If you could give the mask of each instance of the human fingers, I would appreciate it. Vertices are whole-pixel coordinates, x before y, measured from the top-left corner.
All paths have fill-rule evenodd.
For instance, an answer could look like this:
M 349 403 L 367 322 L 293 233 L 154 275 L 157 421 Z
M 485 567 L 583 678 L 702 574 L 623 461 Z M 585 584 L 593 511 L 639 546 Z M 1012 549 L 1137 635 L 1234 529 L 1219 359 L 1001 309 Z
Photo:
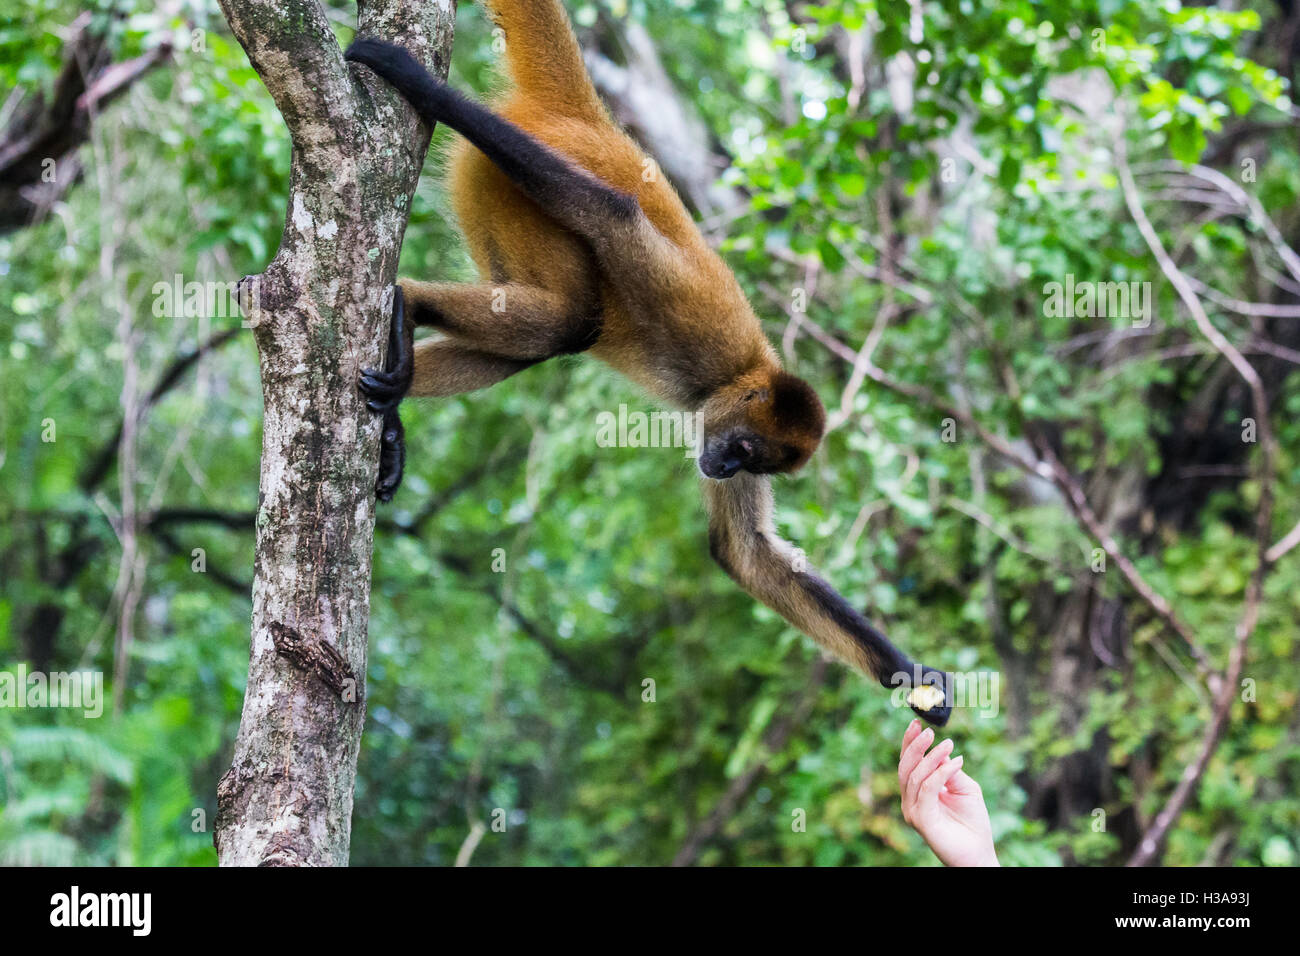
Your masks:
M 923 756 L 935 736 L 932 728 L 926 727 L 913 735 L 910 741 L 905 740 L 900 756 L 899 769 L 900 790 L 905 789 L 907 781 L 912 771 Z M 912 723 L 919 725 L 919 720 Z
M 941 765 L 952 750 L 954 745 L 952 739 L 945 739 L 915 764 L 909 775 L 905 788 L 905 803 L 912 805 L 916 804 L 921 784 L 937 767 Z

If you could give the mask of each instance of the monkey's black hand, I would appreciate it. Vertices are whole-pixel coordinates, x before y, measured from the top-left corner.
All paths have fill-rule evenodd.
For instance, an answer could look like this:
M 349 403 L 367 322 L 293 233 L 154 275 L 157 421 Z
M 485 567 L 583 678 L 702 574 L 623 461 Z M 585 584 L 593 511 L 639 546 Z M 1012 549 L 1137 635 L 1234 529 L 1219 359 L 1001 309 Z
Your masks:
M 379 471 L 375 494 L 381 502 L 390 501 L 401 483 L 405 459 L 404 429 L 400 421 L 398 406 L 410 387 L 413 376 L 413 328 L 405 323 L 403 295 L 400 286 L 395 286 L 393 312 L 385 370 L 366 369 L 361 372 L 358 388 L 367 399 L 369 409 L 383 414 Z
M 394 287 L 394 303 L 385 370 L 363 369 L 359 378 L 358 388 L 368 398 L 367 405 L 374 412 L 385 413 L 395 409 L 409 390 L 413 377 L 413 328 L 405 322 L 403 294 L 400 285 Z
M 950 674 L 924 666 L 920 685 L 913 687 L 906 697 L 907 702 L 916 714 L 933 725 L 942 727 L 947 723 L 953 708 L 953 679 Z

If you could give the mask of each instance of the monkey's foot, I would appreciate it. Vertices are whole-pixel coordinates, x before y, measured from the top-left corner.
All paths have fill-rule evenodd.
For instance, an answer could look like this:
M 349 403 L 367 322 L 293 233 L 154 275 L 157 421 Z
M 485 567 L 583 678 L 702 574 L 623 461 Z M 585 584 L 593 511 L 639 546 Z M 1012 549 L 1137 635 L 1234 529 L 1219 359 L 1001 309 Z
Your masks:
M 364 369 L 359 377 L 358 389 L 367 399 L 368 408 L 383 415 L 379 470 L 375 494 L 380 501 L 390 501 L 401 483 L 405 459 L 404 429 L 399 417 L 398 406 L 409 390 L 413 377 L 413 330 L 405 323 L 403 294 L 400 286 L 395 286 L 392 318 L 385 369 Z
M 946 724 L 951 714 L 953 703 L 951 696 L 951 677 L 939 671 L 927 671 L 923 675 L 921 684 L 912 688 L 906 696 L 906 701 L 916 714 L 928 722 L 938 727 Z
M 402 481 L 405 459 L 404 429 L 395 406 L 384 414 L 383 428 L 381 437 L 380 458 L 376 488 L 376 496 L 380 502 L 390 502 Z

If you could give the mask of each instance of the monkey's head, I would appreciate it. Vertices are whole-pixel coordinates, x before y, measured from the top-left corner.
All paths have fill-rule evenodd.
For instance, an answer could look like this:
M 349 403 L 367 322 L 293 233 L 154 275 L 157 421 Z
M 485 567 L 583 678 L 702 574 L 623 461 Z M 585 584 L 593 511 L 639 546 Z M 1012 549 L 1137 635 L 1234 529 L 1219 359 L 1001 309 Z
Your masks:
M 792 473 L 804 465 L 815 450 L 823 434 L 826 416 L 821 402 L 811 387 L 801 379 L 778 369 L 760 369 L 746 374 L 714 392 L 701 407 L 702 433 L 698 464 L 702 473 L 709 478 L 726 479 L 743 470 L 756 474 Z

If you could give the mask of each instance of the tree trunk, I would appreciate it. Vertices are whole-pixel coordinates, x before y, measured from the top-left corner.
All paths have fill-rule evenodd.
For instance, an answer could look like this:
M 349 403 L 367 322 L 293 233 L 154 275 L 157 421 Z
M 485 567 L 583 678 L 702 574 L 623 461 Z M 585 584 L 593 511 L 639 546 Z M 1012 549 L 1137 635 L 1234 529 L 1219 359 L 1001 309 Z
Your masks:
M 290 193 L 280 248 L 265 272 L 242 283 L 260 354 L 265 412 L 257 532 L 249 679 L 232 765 L 219 784 L 215 839 L 220 865 L 347 865 L 356 763 L 365 711 L 365 674 L 379 418 L 368 411 L 355 386 L 360 368 L 381 365 L 401 241 L 430 134 L 403 100 L 364 68 L 348 67 L 318 0 L 220 0 L 227 19 L 286 121 L 293 145 Z M 364 0 L 359 5 L 359 32 L 406 45 L 436 75 L 445 76 L 453 40 L 454 0 Z

